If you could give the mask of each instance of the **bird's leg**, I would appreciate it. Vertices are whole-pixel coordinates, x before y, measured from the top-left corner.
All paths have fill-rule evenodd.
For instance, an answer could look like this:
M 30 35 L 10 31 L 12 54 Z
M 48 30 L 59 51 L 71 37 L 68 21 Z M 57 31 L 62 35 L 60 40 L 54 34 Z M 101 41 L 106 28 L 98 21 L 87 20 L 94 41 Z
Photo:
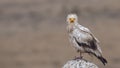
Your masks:
M 83 57 L 82 56 L 82 52 L 79 50 L 76 51 L 80 53 L 80 56 L 78 57 L 77 58 L 76 55 L 74 60 L 78 59 L 82 59 Z
M 83 58 L 82 53 L 80 50 L 80 58 L 82 59 Z

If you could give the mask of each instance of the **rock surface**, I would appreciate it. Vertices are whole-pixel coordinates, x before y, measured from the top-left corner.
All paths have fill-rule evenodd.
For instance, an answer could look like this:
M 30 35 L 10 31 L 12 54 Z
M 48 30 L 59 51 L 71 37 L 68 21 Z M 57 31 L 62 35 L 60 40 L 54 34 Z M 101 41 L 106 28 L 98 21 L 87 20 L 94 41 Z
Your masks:
M 98 66 L 91 62 L 87 61 L 83 59 L 78 59 L 76 60 L 71 60 L 66 63 L 62 68 L 98 68 Z

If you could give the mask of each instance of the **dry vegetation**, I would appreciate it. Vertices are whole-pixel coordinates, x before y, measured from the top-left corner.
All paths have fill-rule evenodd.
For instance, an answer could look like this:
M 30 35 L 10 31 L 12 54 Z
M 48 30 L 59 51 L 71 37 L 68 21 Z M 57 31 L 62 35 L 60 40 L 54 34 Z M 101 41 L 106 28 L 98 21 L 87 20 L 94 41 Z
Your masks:
M 80 15 L 79 16 L 79 23 L 85 26 L 90 28 L 92 32 L 94 32 L 95 36 L 97 36 L 101 42 L 101 47 L 103 51 L 103 54 L 107 59 L 109 63 L 104 67 L 100 62 L 95 59 L 92 58 L 92 61 L 97 63 L 96 64 L 101 68 L 120 68 L 120 39 L 120 0 L 68 0 L 1 0 L 0 3 L 0 68 L 61 68 L 63 64 L 67 62 L 69 59 L 73 59 L 75 55 L 78 55 L 75 51 L 70 45 L 68 40 L 68 36 L 66 30 L 65 16 L 71 11 L 75 12 Z

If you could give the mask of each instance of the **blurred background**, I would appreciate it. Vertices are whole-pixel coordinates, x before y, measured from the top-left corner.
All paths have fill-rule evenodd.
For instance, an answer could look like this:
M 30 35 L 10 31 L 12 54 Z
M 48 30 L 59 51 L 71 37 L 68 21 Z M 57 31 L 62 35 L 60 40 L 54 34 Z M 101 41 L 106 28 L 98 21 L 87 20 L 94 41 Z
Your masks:
M 0 68 L 61 68 L 67 61 L 72 59 L 79 54 L 77 54 L 74 48 L 70 45 L 67 32 L 66 29 L 67 24 L 66 23 L 66 17 L 70 12 L 74 12 L 78 14 L 79 18 L 79 23 L 84 26 L 89 28 L 94 34 L 101 42 L 100 47 L 101 47 L 103 52 L 103 56 L 108 60 L 108 64 L 105 66 L 99 61 L 95 58 L 92 58 L 87 55 L 84 57 L 88 57 L 89 61 L 91 61 L 98 65 L 101 68 L 120 68 L 120 0 L 0 0 Z

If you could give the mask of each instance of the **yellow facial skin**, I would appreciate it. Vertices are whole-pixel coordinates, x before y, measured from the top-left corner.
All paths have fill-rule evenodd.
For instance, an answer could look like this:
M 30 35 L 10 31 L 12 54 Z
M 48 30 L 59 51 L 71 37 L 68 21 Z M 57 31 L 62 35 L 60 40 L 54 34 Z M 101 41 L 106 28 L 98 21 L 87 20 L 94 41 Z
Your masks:
M 76 18 L 69 18 L 70 23 L 74 23 L 75 19 Z

